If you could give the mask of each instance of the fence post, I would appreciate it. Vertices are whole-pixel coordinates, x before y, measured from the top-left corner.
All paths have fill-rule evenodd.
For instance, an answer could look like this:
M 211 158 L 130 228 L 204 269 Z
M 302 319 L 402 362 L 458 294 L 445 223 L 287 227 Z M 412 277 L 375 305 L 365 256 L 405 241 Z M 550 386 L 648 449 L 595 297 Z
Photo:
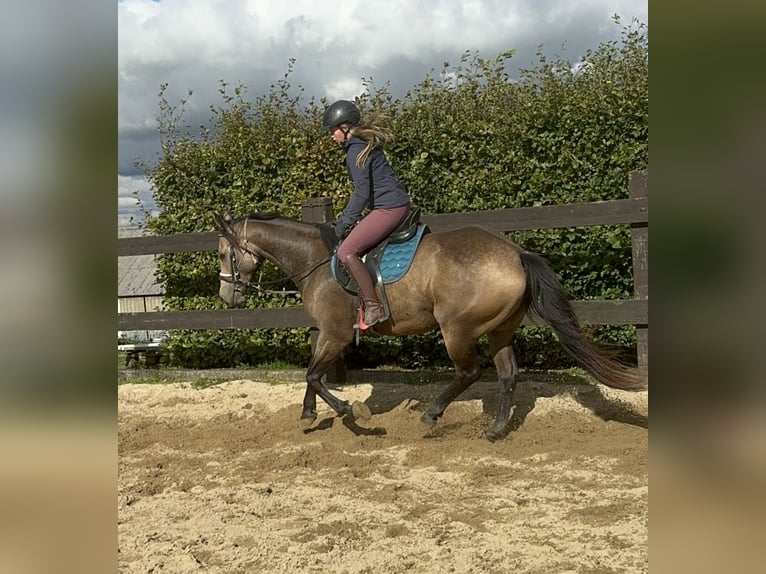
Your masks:
M 309 223 L 323 223 L 333 221 L 334 217 L 332 201 L 330 198 L 312 198 L 302 202 L 301 206 L 302 210 L 302 221 Z M 330 367 L 326 375 L 326 384 L 345 384 L 347 380 L 347 373 L 344 359 L 340 358 Z M 315 352 L 318 335 L 318 330 L 312 327 L 310 330 L 312 354 Z
M 648 278 L 648 223 L 633 223 L 631 227 L 634 294 L 634 299 L 648 300 L 648 291 L 649 287 Z M 646 325 L 636 325 L 637 350 L 638 366 L 641 372 L 648 375 L 648 348 L 649 328 L 647 323 Z M 629 190 L 630 198 L 637 198 L 648 197 L 648 170 L 637 171 L 629 174 Z

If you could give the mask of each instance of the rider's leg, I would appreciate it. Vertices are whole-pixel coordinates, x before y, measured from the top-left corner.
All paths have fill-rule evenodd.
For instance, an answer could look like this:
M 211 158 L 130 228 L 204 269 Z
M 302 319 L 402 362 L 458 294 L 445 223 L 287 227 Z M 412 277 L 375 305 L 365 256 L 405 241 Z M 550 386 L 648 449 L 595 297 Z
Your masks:
M 357 286 L 363 300 L 364 308 L 364 321 L 368 326 L 372 326 L 386 319 L 385 312 L 383 307 L 378 298 L 370 275 L 361 259 L 355 253 L 348 253 L 342 261 L 348 273 Z
M 358 287 L 364 303 L 365 313 L 364 322 L 371 326 L 385 319 L 385 313 L 382 305 L 379 301 L 370 276 L 361 260 L 361 255 L 381 241 L 404 221 L 410 209 L 409 205 L 388 209 L 374 209 L 355 226 L 341 244 L 337 253 L 338 258 L 343 264 Z

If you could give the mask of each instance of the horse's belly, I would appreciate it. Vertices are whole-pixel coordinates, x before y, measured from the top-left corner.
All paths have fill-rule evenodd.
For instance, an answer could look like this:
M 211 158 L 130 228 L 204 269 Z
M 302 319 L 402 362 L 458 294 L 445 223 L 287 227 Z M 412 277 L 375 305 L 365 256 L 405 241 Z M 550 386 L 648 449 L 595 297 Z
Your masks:
M 391 320 L 375 328 L 383 334 L 398 336 L 402 336 L 425 333 L 437 329 L 439 326 L 431 310 L 416 309 L 395 300 L 389 300 L 391 315 Z

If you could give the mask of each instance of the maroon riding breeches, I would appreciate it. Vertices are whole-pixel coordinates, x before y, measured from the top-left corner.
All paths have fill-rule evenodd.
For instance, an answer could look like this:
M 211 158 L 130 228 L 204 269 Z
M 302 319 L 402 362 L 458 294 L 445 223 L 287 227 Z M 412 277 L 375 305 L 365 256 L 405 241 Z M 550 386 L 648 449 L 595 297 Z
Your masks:
M 377 244 L 398 227 L 406 218 L 410 210 L 410 204 L 400 207 L 385 209 L 374 209 L 357 223 L 346 238 L 342 242 L 337 252 L 338 259 L 345 263 L 347 254 L 354 254 L 360 257 Z

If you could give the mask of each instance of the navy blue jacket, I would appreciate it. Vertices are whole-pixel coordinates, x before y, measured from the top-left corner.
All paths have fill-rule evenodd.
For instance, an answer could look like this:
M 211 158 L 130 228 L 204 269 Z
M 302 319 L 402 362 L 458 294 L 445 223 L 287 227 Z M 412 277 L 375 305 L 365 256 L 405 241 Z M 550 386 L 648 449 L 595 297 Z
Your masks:
M 346 152 L 346 162 L 354 187 L 350 200 L 339 218 L 339 223 L 345 228 L 352 226 L 362 218 L 362 211 L 368 206 L 372 208 L 391 208 L 400 207 L 408 204 L 410 200 L 404 185 L 398 179 L 381 149 L 373 149 L 364 164 L 360 167 L 356 164 L 357 157 L 367 145 L 366 141 L 360 138 L 352 137 L 345 143 L 344 148 Z M 369 180 L 372 174 L 372 182 Z

